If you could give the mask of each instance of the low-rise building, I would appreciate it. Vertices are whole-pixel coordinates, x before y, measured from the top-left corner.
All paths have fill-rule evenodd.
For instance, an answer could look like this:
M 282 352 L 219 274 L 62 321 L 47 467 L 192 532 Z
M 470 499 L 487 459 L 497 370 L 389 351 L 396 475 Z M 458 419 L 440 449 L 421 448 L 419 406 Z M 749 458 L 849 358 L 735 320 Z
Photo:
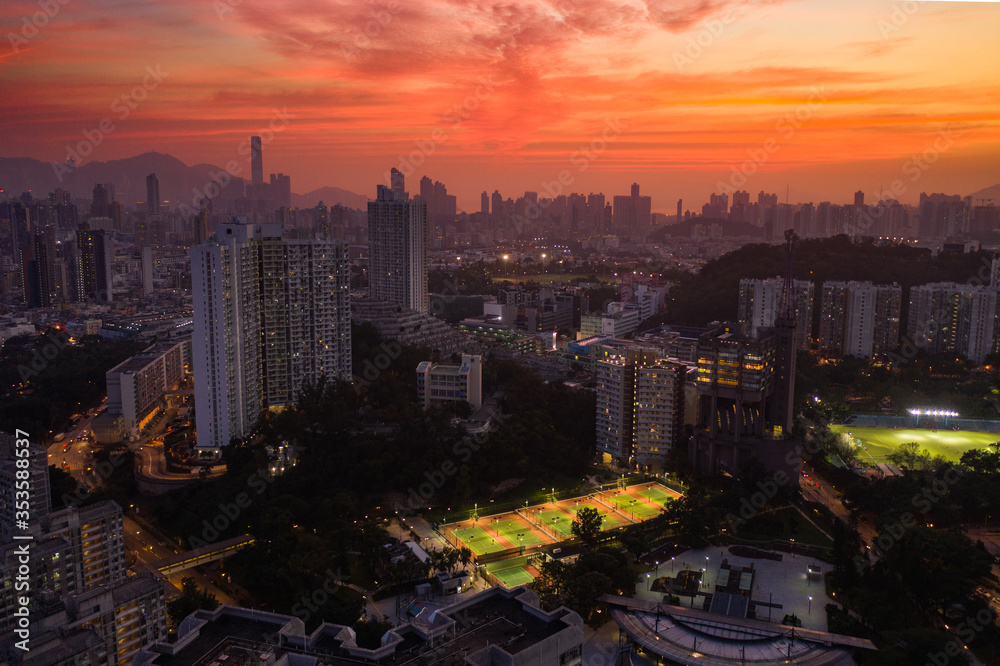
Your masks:
M 475 410 L 482 406 L 482 356 L 463 354 L 459 365 L 422 361 L 416 369 L 417 375 L 418 397 L 425 409 L 448 402 L 467 401 Z

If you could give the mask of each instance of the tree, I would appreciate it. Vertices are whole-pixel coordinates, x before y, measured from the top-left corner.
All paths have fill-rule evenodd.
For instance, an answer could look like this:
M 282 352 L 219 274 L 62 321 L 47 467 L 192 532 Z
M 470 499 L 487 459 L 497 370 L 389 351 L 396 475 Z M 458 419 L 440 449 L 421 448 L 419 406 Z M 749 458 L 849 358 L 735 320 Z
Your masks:
M 589 507 L 584 507 L 577 512 L 577 519 L 573 521 L 571 528 L 572 532 L 575 536 L 580 537 L 587 545 L 592 547 L 596 542 L 600 534 L 603 517 L 595 508 Z
M 167 611 L 173 621 L 176 625 L 193 612 L 200 609 L 213 610 L 219 605 L 218 599 L 206 590 L 202 590 L 198 587 L 194 578 L 185 576 L 182 580 L 181 596 L 167 603 Z

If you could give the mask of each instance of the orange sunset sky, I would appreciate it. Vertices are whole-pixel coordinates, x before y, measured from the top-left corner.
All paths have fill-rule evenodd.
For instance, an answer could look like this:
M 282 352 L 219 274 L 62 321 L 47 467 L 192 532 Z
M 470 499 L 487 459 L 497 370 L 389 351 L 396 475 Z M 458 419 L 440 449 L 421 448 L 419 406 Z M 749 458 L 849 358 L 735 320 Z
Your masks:
M 480 191 L 499 189 L 506 197 L 544 189 L 565 170 L 566 191 L 626 194 L 632 181 L 653 197 L 653 210 L 672 213 L 681 196 L 686 208 L 698 208 L 723 183 L 784 194 L 788 185 L 792 201 L 850 202 L 859 188 L 872 200 L 895 179 L 903 182 L 901 201 L 915 203 L 921 191 L 966 194 L 1000 182 L 1000 3 L 773 0 L 497 0 L 288 0 L 7 0 L 0 5 L 0 105 L 0 155 L 64 162 L 67 150 L 107 119 L 115 126 L 87 159 L 105 161 L 157 150 L 192 164 L 243 160 L 238 147 L 250 134 L 265 133 L 264 171 L 290 173 L 295 193 L 333 185 L 371 196 L 389 169 L 404 160 L 411 194 L 423 174 L 444 182 L 463 210 L 478 210 Z M 276 108 L 289 118 L 269 136 Z M 752 174 L 743 182 L 732 178 L 740 164 Z M 147 67 L 162 73 L 160 82 L 150 77 Z M 926 151 L 930 162 L 913 162 Z

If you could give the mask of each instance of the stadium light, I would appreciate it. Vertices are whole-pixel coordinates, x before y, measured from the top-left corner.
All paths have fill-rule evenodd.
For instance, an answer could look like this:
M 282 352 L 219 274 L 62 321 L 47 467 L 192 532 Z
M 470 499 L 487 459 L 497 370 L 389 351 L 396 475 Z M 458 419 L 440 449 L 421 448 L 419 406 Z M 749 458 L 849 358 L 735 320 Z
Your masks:
M 945 410 L 932 410 L 908 409 L 909 413 L 915 416 L 919 416 L 923 415 L 927 416 L 944 417 L 958 417 L 959 415 L 957 411 Z

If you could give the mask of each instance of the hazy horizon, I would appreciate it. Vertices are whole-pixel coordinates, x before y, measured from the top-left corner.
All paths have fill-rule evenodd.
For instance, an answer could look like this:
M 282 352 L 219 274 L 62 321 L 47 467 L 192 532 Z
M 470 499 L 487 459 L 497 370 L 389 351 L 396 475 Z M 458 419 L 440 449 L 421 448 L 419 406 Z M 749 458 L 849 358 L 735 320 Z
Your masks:
M 849 203 L 859 188 L 870 202 L 898 182 L 901 202 L 915 204 L 921 191 L 966 194 L 1000 183 L 1000 60 L 992 33 L 1000 20 L 1000 3 L 799 1 L 617 2 L 610 0 L 557 0 L 502 4 L 483 2 L 288 2 L 279 7 L 250 0 L 113 3 L 85 0 L 47 5 L 17 0 L 0 8 L 5 45 L 0 46 L 0 81 L 6 101 L 0 137 L 2 155 L 64 163 L 69 149 L 90 147 L 85 162 L 121 159 L 152 150 L 172 155 L 189 165 L 243 163 L 248 136 L 264 135 L 264 171 L 289 174 L 296 193 L 331 185 L 371 197 L 391 167 L 403 168 L 412 194 L 422 175 L 444 182 L 462 210 L 477 211 L 482 190 L 515 198 L 527 190 L 541 195 L 562 176 L 564 192 L 627 194 L 633 181 L 653 200 L 653 211 L 673 214 L 678 197 L 693 211 L 723 188 L 773 192 L 790 201 Z

